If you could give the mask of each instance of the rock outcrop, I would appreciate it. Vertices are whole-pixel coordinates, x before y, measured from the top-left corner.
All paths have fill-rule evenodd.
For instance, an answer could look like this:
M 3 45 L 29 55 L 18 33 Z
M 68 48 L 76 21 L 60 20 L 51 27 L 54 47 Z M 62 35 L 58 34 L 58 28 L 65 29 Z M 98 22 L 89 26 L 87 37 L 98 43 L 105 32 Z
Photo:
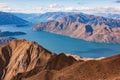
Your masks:
M 120 55 L 115 55 L 117 56 L 114 56 L 100 60 L 94 60 L 82 61 L 75 63 L 72 65 L 62 69 L 58 71 L 52 70 L 48 71 L 46 70 L 39 73 L 31 77 L 24 79 L 27 80 L 119 80 L 120 78 L 120 69 L 119 65 L 120 67 L 119 61 L 120 63 Z
M 75 14 L 77 15 L 72 15 L 65 17 L 59 18 L 61 19 L 54 20 L 47 22 L 43 22 L 32 27 L 34 28 L 31 29 L 41 31 L 46 31 L 58 34 L 66 35 L 72 37 L 82 39 L 89 41 L 101 42 L 110 43 L 120 43 L 120 20 L 111 19 L 97 16 L 81 14 Z
M 23 39 L 18 39 L 20 40 L 14 40 L 6 44 L 0 46 L 0 80 L 119 80 L 120 78 L 120 54 L 115 56 L 110 57 L 98 60 L 86 60 L 88 61 L 81 60 L 77 60 L 73 57 L 70 54 L 69 56 L 62 53 L 60 54 L 56 54 L 49 51 L 44 48 L 36 43 L 37 42 L 30 42 Z
M 63 68 L 73 64 L 76 60 L 75 59 L 71 57 L 67 57 L 67 56 L 63 54 L 57 55 L 45 49 L 41 46 L 34 42 L 29 42 L 25 40 L 21 39 L 19 40 L 14 40 L 4 45 L 1 45 L 0 48 L 0 76 L 1 80 L 15 80 L 15 79 L 19 80 L 26 77 L 29 77 L 38 73 L 42 71 L 43 70 L 59 70 Z M 64 62 L 66 63 L 63 63 Z

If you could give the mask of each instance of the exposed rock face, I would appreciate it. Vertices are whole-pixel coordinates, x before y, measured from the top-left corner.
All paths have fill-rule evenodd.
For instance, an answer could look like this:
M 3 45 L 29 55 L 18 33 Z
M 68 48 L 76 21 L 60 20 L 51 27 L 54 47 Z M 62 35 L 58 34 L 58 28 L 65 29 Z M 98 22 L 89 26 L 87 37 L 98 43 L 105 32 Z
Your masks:
M 98 60 L 89 60 L 85 61 L 83 60 L 79 60 L 79 61 L 72 57 L 71 55 L 67 56 L 66 55 L 62 53 L 57 55 L 45 49 L 41 46 L 34 42 L 29 42 L 23 39 L 18 39 L 20 40 L 15 40 L 1 46 L 0 47 L 0 80 L 119 80 L 120 78 L 120 55 L 118 55 L 102 59 Z
M 1 76 L 4 80 L 8 80 L 9 78 L 9 80 L 13 79 L 13 77 L 17 75 L 19 73 L 28 72 L 32 71 L 31 72 L 32 75 L 32 72 L 35 73 L 31 70 L 35 70 L 33 69 L 37 70 L 34 72 L 40 71 L 40 70 L 44 69 L 44 68 L 47 63 L 47 62 L 50 58 L 51 56 L 52 58 L 52 53 L 44 49 L 40 46 L 34 42 L 28 42 L 24 40 L 15 40 L 17 41 L 13 41 L 5 45 L 1 46 L 0 50 L 1 52 L 1 58 L 0 58 L 3 63 L 4 64 L 0 64 L 3 65 L 3 70 L 0 70 L 4 72 L 0 73 L 3 75 Z
M 97 60 L 92 60 L 83 62 L 79 62 L 74 64 L 73 65 L 63 69 L 64 70 L 59 71 L 58 74 L 55 74 L 55 78 L 53 80 L 60 78 L 60 80 L 95 80 L 93 79 L 98 80 L 117 80 L 118 77 L 118 80 L 120 79 L 120 71 L 119 73 L 120 69 L 118 66 L 120 66 L 119 61 L 120 61 L 119 57 L 120 59 L 120 55 L 118 55 L 116 56 L 110 57 L 102 60 L 96 61 Z
M 101 42 L 110 43 L 120 43 L 120 33 L 119 35 L 120 29 L 120 20 L 109 19 L 107 18 L 94 16 L 92 15 L 87 15 L 81 14 L 79 15 L 75 14 L 77 15 L 73 15 L 65 17 L 60 18 L 60 19 L 47 22 L 43 22 L 32 27 L 34 28 L 32 28 L 33 30 L 46 31 L 58 34 L 67 35 L 72 37 L 77 38 L 83 39 L 89 41 Z
M 75 60 L 72 56 L 66 56 L 66 55 L 62 53 L 62 54 L 57 55 L 50 59 L 48 63 L 48 66 L 46 68 L 50 70 L 59 70 L 63 69 L 63 68 L 71 65 L 76 62 L 76 58 Z
M 58 71 L 53 70 L 49 71 L 45 70 L 47 71 L 43 71 L 33 76 L 26 79 L 24 80 L 118 80 L 120 79 L 119 75 L 120 77 L 120 69 L 119 65 L 120 67 L 119 61 L 120 63 L 120 55 L 116 55 L 116 56 L 111 57 L 100 60 L 91 60 L 79 62 L 75 63 L 72 65 L 62 69 Z
M 75 59 L 71 57 L 67 57 L 67 56 L 63 54 L 57 55 L 50 52 L 37 44 L 38 43 L 33 42 L 29 42 L 25 40 L 21 40 L 23 39 L 19 40 L 15 40 L 10 42 L 10 43 L 0 46 L 0 76 L 1 80 L 16 80 L 14 79 L 18 80 L 22 79 L 26 77 L 29 77 L 38 73 L 42 71 L 43 70 L 53 70 L 51 69 L 59 70 L 63 68 L 73 64 L 76 60 Z M 66 63 L 63 63 L 64 62 Z

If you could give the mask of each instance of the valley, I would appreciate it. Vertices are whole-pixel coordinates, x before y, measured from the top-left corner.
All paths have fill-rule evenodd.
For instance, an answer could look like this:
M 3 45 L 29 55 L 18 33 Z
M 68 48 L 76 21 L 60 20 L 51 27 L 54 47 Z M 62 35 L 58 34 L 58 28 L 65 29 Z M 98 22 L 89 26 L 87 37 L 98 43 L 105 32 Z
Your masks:
M 35 41 L 37 42 L 47 49 L 53 52 L 57 53 L 61 53 L 61 52 L 74 54 L 84 57 L 89 57 L 94 58 L 92 57 L 96 58 L 101 57 L 111 56 L 120 52 L 120 48 L 119 50 L 120 44 L 114 44 L 102 43 L 98 43 L 94 42 L 86 41 L 79 39 L 72 38 L 67 36 L 55 34 L 47 32 L 41 31 L 34 31 L 30 28 L 33 28 L 29 26 L 27 27 L 9 27 L 9 29 L 6 27 L 0 27 L 1 30 L 6 31 L 11 31 L 13 32 L 17 30 L 18 31 L 23 31 L 28 34 L 24 35 L 14 36 L 12 36 L 18 39 L 25 39 L 31 41 Z
M 120 0 L 0 0 L 0 80 L 120 80 Z
M 115 54 L 120 53 L 119 46 L 120 48 L 119 39 L 119 29 L 114 28 L 115 25 L 117 26 L 118 25 L 119 27 L 119 20 L 118 20 L 113 20 L 102 17 L 96 17 L 92 15 L 90 16 L 86 14 L 81 13 L 77 13 L 75 16 L 71 16 L 65 17 L 63 16 L 64 14 L 66 15 L 68 14 L 71 15 L 75 14 L 71 12 L 70 13 L 56 12 L 57 13 L 53 12 L 44 14 L 43 13 L 44 17 L 47 16 L 46 18 L 47 18 L 52 17 L 54 13 L 55 14 L 59 16 L 60 14 L 60 16 L 62 15 L 63 17 L 60 17 L 59 19 L 42 23 L 38 24 L 34 26 L 34 24 L 30 26 L 26 26 L 18 27 L 11 25 L 2 25 L 0 26 L 0 30 L 4 31 L 13 32 L 20 32 L 22 31 L 27 34 L 25 35 L 18 35 L 20 36 L 15 35 L 12 37 L 19 39 L 25 39 L 31 41 L 36 41 L 47 49 L 51 51 L 56 53 L 60 53 L 62 52 L 70 54 L 75 54 L 84 57 L 89 57 L 94 58 L 111 56 Z M 93 20 L 93 21 L 87 23 L 92 25 L 92 27 L 86 27 L 87 26 L 85 23 L 87 22 L 82 22 L 80 21 L 85 20 L 84 17 L 89 20 L 88 21 L 93 18 Z M 112 24 L 109 29 L 109 27 L 105 27 L 104 24 L 108 24 L 105 22 L 113 22 L 114 24 Z M 67 23 L 69 23 L 68 26 L 72 27 L 70 28 L 65 28 Z M 21 17 L 24 17 L 28 14 L 23 15 L 22 13 Z M 43 23 L 52 23 L 47 26 L 48 25 Z M 63 23 L 63 28 L 60 28 L 60 24 L 61 26 Z M 54 25 L 55 23 L 59 25 L 56 26 Z M 75 28 L 75 25 L 78 25 L 78 27 Z M 104 40 L 103 36 L 107 36 L 106 37 Z M 53 26 L 53 28 L 51 27 L 49 27 L 49 25 Z M 37 30 L 39 31 L 34 31 L 31 29 Z M 111 39 L 115 36 L 114 40 Z M 28 15 L 27 17 L 31 16 L 33 15 Z M 101 35 L 101 40 L 100 37 L 96 37 L 99 36 Z M 103 43 L 97 43 L 99 42 L 105 42 Z M 80 35 L 81 33 L 81 37 L 77 36 Z M 83 39 L 87 40 L 85 41 L 81 39 Z M 53 34 L 53 33 L 57 33 L 58 34 Z M 78 20 L 75 18 L 79 18 Z M 97 19 L 94 20 L 94 17 L 95 18 Z M 7 41 L 11 41 L 11 38 L 10 40 Z M 67 21 L 66 22 L 66 23 L 63 22 Z M 117 25 L 116 23 L 116 21 L 117 21 Z M 93 32 L 90 31 L 93 30 Z M 79 39 L 77 39 L 77 38 L 81 38 Z M 49 13 L 49 17 L 48 16 L 48 15 Z M 20 13 L 19 15 L 20 17 Z M 86 28 L 85 30 L 85 26 Z M 70 34 L 70 38 L 69 36 Z M 8 37 L 7 39 L 9 39 Z M 42 26 L 43 25 L 45 26 Z M 101 26 L 98 26 L 99 25 Z M 59 35 L 60 34 L 62 35 Z M 111 35 L 113 36 L 110 36 Z

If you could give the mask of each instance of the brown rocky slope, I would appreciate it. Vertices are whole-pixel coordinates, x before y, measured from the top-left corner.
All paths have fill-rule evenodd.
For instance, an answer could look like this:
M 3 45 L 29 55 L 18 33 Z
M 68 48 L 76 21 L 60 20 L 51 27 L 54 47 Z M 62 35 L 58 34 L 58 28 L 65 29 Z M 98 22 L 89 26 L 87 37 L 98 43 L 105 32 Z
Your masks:
M 41 31 L 46 31 L 58 34 L 66 35 L 72 37 L 82 39 L 89 41 L 101 42 L 110 43 L 120 43 L 120 20 L 116 20 L 102 17 L 98 16 L 81 14 L 80 15 L 78 14 L 74 14 L 76 15 L 72 15 L 64 17 L 63 17 L 59 19 L 47 22 L 42 22 L 39 24 L 37 24 L 31 29 Z
M 62 53 L 60 54 L 56 54 L 49 51 L 44 48 L 36 43 L 37 42 L 30 42 L 23 39 L 18 39 L 20 40 L 15 40 L 8 43 L 0 46 L 0 80 L 119 80 L 120 78 L 120 55 L 118 55 L 106 58 L 99 60 L 90 60 L 86 61 L 80 60 L 79 61 L 74 58 L 71 56 L 66 56 L 66 55 Z

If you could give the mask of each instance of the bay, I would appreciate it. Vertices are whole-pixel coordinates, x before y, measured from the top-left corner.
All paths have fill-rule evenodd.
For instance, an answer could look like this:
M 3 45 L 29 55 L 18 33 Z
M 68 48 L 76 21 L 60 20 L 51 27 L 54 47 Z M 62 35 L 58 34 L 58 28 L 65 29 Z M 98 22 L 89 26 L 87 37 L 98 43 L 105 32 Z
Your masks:
M 13 36 L 17 38 L 21 38 L 31 41 L 35 41 L 39 44 L 43 46 L 45 48 L 53 52 L 58 54 L 61 53 L 66 53 L 78 55 L 84 57 L 98 58 L 99 57 L 106 57 L 114 55 L 120 53 L 120 44 L 115 44 L 99 43 L 86 41 L 79 39 L 72 38 L 67 36 L 60 35 L 47 32 L 39 31 L 35 31 L 31 30 L 31 29 L 30 25 L 29 27 L 16 27 L 2 26 L 1 25 L 0 30 L 5 31 L 19 31 L 27 33 L 26 35 L 15 36 Z

